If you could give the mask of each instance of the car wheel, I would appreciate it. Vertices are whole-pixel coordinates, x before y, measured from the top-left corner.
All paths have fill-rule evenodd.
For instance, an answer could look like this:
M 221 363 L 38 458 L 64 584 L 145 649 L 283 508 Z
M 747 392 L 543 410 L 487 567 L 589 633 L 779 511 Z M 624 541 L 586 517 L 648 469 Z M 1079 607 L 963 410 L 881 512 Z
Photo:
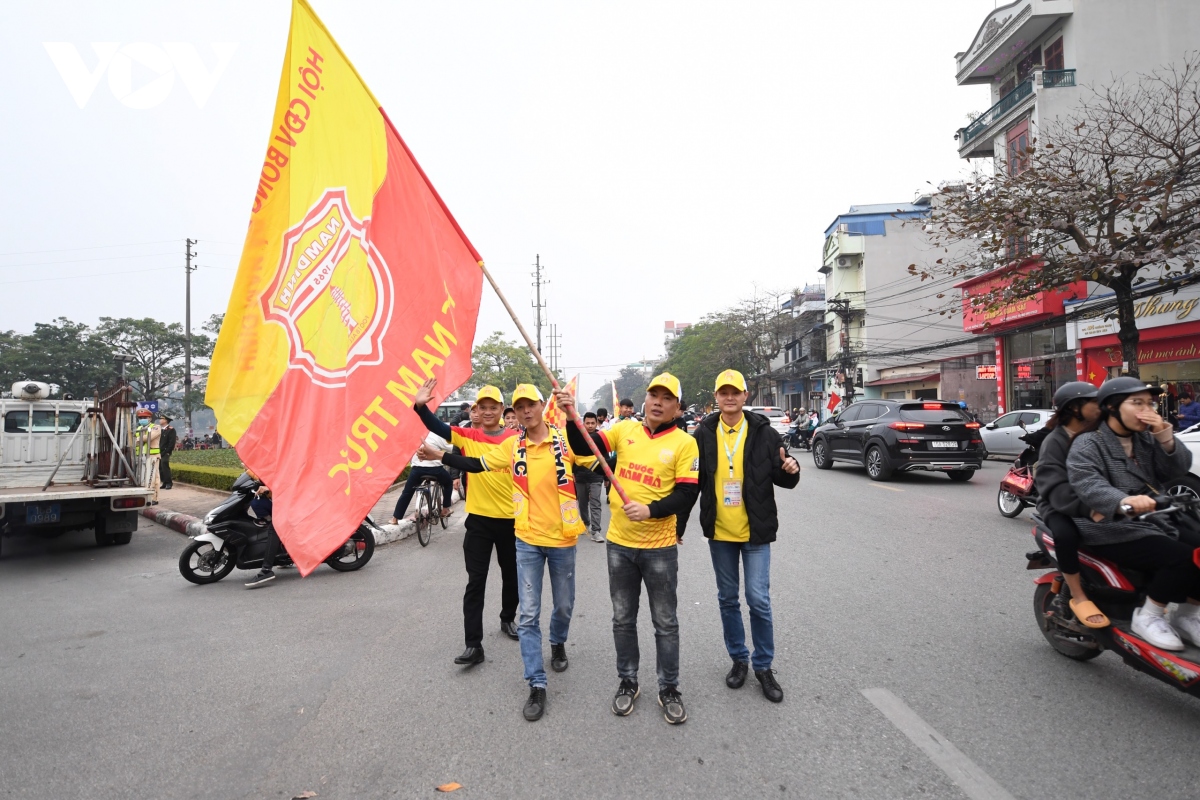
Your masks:
M 812 449 L 814 465 L 819 469 L 826 470 L 832 468 L 832 462 L 828 454 L 826 442 L 822 439 L 818 439 L 813 442 Z
M 953 482 L 965 482 L 971 480 L 974 474 L 975 470 L 951 470 L 946 473 Z
M 1190 475 L 1181 478 L 1167 487 L 1167 494 L 1177 496 L 1188 496 L 1200 500 L 1200 478 Z
M 890 479 L 893 473 L 893 470 L 882 448 L 876 445 L 873 445 L 868 448 L 865 458 L 865 464 L 869 477 L 875 481 L 885 481 Z

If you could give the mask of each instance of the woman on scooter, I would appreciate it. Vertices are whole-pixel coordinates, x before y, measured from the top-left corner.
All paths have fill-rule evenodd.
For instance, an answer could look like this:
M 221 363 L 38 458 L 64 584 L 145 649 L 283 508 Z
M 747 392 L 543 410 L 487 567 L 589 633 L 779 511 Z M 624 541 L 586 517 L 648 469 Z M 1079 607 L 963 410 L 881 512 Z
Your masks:
M 1070 590 L 1069 604 L 1077 619 L 1088 628 L 1104 628 L 1111 622 L 1089 598 L 1082 586 L 1078 555 L 1080 536 L 1073 517 L 1087 517 L 1091 511 L 1079 500 L 1068 478 L 1067 456 L 1074 438 L 1097 422 L 1101 413 L 1096 398 L 1098 391 L 1093 384 L 1081 381 L 1066 383 L 1055 392 L 1053 402 L 1056 412 L 1046 427 L 1050 431 L 1040 446 L 1034 481 L 1038 495 L 1037 512 L 1053 534 L 1056 558 L 1061 572 Z
M 1157 413 L 1156 397 L 1163 391 L 1130 376 L 1107 380 L 1096 393 L 1101 415 L 1097 429 L 1077 436 L 1067 456 L 1068 477 L 1089 517 L 1075 519 L 1083 543 L 1090 552 L 1123 566 L 1150 573 L 1145 604 L 1133 612 L 1131 623 L 1133 633 L 1156 647 L 1168 650 L 1183 650 L 1181 635 L 1200 647 L 1200 570 L 1193 562 L 1193 547 L 1178 541 L 1178 532 L 1163 515 L 1143 521 L 1131 517 L 1156 510 L 1155 497 L 1163 493 L 1163 484 L 1187 474 L 1193 458 L 1189 449 L 1176 443 L 1171 426 Z M 1181 604 L 1169 623 L 1165 615 L 1166 605 L 1172 601 Z M 1122 507 L 1131 508 L 1127 517 Z

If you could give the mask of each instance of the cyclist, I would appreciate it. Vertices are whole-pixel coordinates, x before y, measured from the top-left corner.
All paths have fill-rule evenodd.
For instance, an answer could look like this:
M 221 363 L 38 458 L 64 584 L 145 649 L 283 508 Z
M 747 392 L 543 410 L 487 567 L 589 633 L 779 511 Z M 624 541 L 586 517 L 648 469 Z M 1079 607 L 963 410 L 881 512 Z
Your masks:
M 421 481 L 427 478 L 436 480 L 441 488 L 441 517 L 449 517 L 451 512 L 453 486 L 451 476 L 439 460 L 424 460 L 420 458 L 420 448 L 411 458 L 409 474 L 403 490 L 397 501 L 390 524 L 396 525 L 405 514 L 415 492 Z M 432 432 L 428 432 L 423 444 L 431 448 L 444 452 L 451 450 L 451 446 L 445 439 Z

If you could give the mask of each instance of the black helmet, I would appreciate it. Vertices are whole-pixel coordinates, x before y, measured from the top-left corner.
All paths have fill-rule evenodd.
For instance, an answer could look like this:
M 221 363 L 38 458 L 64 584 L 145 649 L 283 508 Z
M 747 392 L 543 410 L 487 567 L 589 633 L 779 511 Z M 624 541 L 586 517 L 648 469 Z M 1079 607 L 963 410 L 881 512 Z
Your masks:
M 1076 381 L 1064 384 L 1053 394 L 1053 406 L 1056 410 L 1060 410 L 1073 400 L 1097 398 L 1098 388 L 1086 381 Z
M 1109 400 L 1115 397 L 1125 396 L 1142 392 L 1148 392 L 1155 396 L 1162 394 L 1162 389 L 1157 386 L 1150 385 L 1138 378 L 1123 376 L 1110 379 L 1104 382 L 1097 393 L 1096 398 L 1101 406 L 1107 405 Z

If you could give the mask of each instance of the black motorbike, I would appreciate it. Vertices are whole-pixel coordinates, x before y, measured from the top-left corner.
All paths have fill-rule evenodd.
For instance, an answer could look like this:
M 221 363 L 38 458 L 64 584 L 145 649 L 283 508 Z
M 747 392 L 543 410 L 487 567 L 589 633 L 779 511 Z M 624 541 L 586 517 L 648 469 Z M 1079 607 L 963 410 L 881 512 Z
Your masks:
M 230 496 L 220 505 L 208 513 L 203 520 L 208 531 L 195 537 L 180 555 L 179 568 L 184 579 L 196 584 L 214 583 L 229 575 L 235 567 L 246 570 L 262 568 L 272 524 L 269 516 L 261 519 L 252 513 L 251 504 L 263 484 L 246 472 L 234 482 Z M 374 531 L 381 530 L 368 516 L 346 542 L 325 560 L 330 567 L 341 572 L 354 571 L 366 565 L 373 555 L 376 541 Z M 293 566 L 293 561 L 281 544 L 274 566 L 279 567 Z
M 811 450 L 811 443 L 813 431 L 807 420 L 798 420 L 790 424 L 787 434 L 785 438 L 785 443 L 788 449 L 799 449 L 807 451 Z M 803 423 L 804 429 L 800 428 Z

